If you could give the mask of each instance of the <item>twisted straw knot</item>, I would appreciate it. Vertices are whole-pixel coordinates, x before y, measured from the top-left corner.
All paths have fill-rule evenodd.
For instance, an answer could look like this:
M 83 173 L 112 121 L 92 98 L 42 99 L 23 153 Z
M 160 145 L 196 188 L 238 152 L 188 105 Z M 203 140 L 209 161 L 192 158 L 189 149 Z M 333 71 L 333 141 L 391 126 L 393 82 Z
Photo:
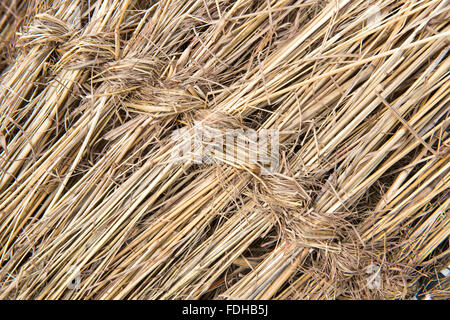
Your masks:
M 186 119 L 190 127 L 199 127 L 218 129 L 222 131 L 230 130 L 249 129 L 244 126 L 240 120 L 233 116 L 216 110 L 206 109 L 200 109 L 186 114 Z
M 151 56 L 146 56 L 144 57 L 128 57 L 115 61 L 108 62 L 102 65 L 99 72 L 95 77 L 94 81 L 100 81 L 109 83 L 112 87 L 119 88 L 125 88 L 143 86 L 155 87 L 159 84 L 160 72 L 162 68 L 163 64 L 159 59 Z
M 182 114 L 184 115 L 189 114 L 195 110 L 205 108 L 205 101 L 197 97 L 192 95 L 177 83 L 167 81 L 163 81 L 158 78 L 158 73 L 160 62 L 150 59 L 148 60 L 139 60 L 137 64 L 132 61 L 128 61 L 135 66 L 133 69 L 133 75 L 121 76 L 122 72 L 127 72 L 128 69 L 122 69 L 123 65 L 115 65 L 102 75 L 103 80 L 110 84 L 109 87 L 132 88 L 140 88 L 137 90 L 133 90 L 133 94 L 124 102 L 124 106 L 131 110 L 147 114 L 154 118 L 162 118 Z M 186 121 L 181 122 L 186 124 Z
M 165 64 L 159 59 L 152 55 L 134 52 L 120 59 L 116 58 L 116 45 L 114 37 L 111 33 L 99 33 L 95 34 L 89 34 L 74 38 L 59 48 L 59 51 L 62 55 L 58 62 L 58 68 L 67 67 L 75 69 L 83 69 L 88 68 L 93 71 L 92 83 L 106 83 L 111 87 L 115 89 L 120 89 L 141 86 L 156 86 L 160 84 L 160 80 Z
M 263 179 L 264 184 L 262 184 L 261 193 L 265 202 L 274 207 L 281 206 L 288 209 L 304 208 L 312 201 L 308 191 L 310 188 L 301 180 L 291 176 L 275 173 L 276 174 L 265 176 Z
M 114 38 L 111 34 L 105 33 L 96 33 L 94 34 L 90 33 L 77 37 L 73 37 L 59 48 L 58 52 L 62 55 L 58 62 L 59 66 L 69 66 L 75 69 L 90 67 L 98 70 L 102 66 L 106 63 L 113 61 L 115 61 L 115 45 Z
M 24 33 L 18 33 L 19 37 L 17 44 L 22 47 L 28 47 L 38 45 L 43 45 L 56 46 L 66 42 L 74 35 L 77 30 L 69 24 L 47 13 L 45 13 L 36 15 L 33 22 Z
M 335 252 L 331 250 L 322 250 L 316 251 L 317 255 L 313 261 L 311 270 L 314 277 L 321 280 L 325 278 L 328 282 L 339 283 L 339 289 L 358 299 L 376 299 L 385 298 L 392 299 L 404 298 L 417 290 L 414 286 L 408 285 L 416 282 L 420 275 L 414 268 L 408 268 L 395 259 L 393 260 L 389 253 L 389 249 L 384 242 L 369 247 L 361 245 L 348 239 L 340 243 L 341 248 L 341 252 Z
M 293 175 L 286 165 L 281 165 L 280 172 L 269 175 L 264 175 L 259 178 L 253 193 L 257 202 L 261 204 L 262 209 L 270 216 L 274 218 L 275 224 L 278 225 L 281 238 L 301 247 L 317 248 L 319 251 L 332 252 L 340 254 L 342 247 L 341 241 L 345 238 L 350 236 L 355 243 L 360 239 L 347 220 L 352 213 L 346 211 L 342 212 L 332 212 L 321 210 L 315 206 L 318 192 L 322 186 L 321 180 L 311 174 L 301 176 Z

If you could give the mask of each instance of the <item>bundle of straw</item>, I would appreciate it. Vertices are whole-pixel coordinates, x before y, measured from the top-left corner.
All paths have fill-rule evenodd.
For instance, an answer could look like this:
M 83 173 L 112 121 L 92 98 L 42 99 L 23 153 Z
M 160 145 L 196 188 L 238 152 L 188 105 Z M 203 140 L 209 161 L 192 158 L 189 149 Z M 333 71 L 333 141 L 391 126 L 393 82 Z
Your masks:
M 436 281 L 435 274 L 449 266 L 450 108 L 449 1 L 428 0 L 348 0 L 328 1 L 290 0 L 169 0 L 159 1 L 123 0 L 57 0 L 41 2 L 11 0 L 3 10 L 0 49 L 3 55 L 0 94 L 0 299 L 375 299 L 450 298 L 450 283 L 444 275 Z M 181 144 L 172 137 L 181 129 L 189 138 L 211 134 L 224 139 L 232 129 L 263 134 L 268 130 L 279 132 L 278 168 L 268 172 L 263 161 L 254 163 L 244 156 L 231 163 L 224 152 L 213 152 L 211 162 L 198 162 L 195 157 L 173 158 Z M 241 143 L 235 154 L 248 154 L 248 143 Z M 208 142 L 195 148 L 215 147 Z

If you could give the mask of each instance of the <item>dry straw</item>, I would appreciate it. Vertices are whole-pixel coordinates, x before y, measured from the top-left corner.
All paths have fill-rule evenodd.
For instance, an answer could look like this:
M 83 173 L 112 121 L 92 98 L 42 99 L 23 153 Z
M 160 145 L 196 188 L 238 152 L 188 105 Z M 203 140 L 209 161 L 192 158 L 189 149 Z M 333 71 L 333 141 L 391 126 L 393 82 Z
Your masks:
M 379 299 L 450 298 L 449 278 L 442 277 L 427 286 L 448 263 L 450 160 L 449 77 L 450 3 L 442 0 L 323 1 L 259 0 L 217 1 L 57 0 L 40 2 L 11 0 L 2 2 L 0 25 L 1 77 L 0 100 L 0 299 Z M 280 134 L 279 170 L 262 176 L 260 166 L 247 162 L 203 164 L 172 159 L 177 142 L 170 138 L 175 130 L 186 127 L 191 134 L 198 123 L 222 133 L 229 129 L 278 130 Z

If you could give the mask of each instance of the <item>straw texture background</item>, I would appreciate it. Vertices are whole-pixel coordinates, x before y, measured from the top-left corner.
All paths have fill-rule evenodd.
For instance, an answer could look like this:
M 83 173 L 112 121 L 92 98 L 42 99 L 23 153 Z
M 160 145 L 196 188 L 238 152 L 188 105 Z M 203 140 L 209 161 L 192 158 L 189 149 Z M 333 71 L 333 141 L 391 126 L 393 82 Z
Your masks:
M 0 9 L 0 299 L 449 299 L 450 281 L 439 272 L 449 266 L 450 90 L 450 2 L 443 0 L 186 0 L 27 0 L 3 0 Z M 278 130 L 280 134 L 279 170 L 269 175 L 261 175 L 261 166 L 246 162 L 202 164 L 191 161 L 173 161 L 172 152 L 177 145 L 170 136 L 179 128 L 191 130 L 200 120 L 205 128 L 222 132 L 233 129 Z

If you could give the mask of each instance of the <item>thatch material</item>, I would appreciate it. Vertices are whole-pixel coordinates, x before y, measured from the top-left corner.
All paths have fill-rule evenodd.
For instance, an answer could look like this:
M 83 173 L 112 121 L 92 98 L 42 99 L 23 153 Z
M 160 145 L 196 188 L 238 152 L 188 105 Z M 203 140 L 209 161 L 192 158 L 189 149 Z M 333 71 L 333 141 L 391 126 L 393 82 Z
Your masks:
M 55 0 L 42 3 L 26 2 L 17 7 L 22 19 L 3 18 L 1 40 L 15 50 L 0 77 L 0 298 L 7 299 L 336 299 L 413 298 L 418 294 L 434 298 L 449 298 L 449 280 L 442 276 L 431 286 L 424 285 L 448 264 L 450 160 L 449 145 L 449 2 L 432 0 L 248 1 L 221 1 Z M 228 129 L 278 130 L 280 134 L 279 170 L 266 176 L 260 163 L 217 161 L 212 164 L 173 160 L 173 150 L 179 146 L 172 138 L 173 131 L 184 128 L 193 135 L 198 122 L 208 132 L 224 135 Z M 216 160 L 224 160 L 224 155 L 216 152 Z M 71 286 L 76 276 L 80 287 Z

